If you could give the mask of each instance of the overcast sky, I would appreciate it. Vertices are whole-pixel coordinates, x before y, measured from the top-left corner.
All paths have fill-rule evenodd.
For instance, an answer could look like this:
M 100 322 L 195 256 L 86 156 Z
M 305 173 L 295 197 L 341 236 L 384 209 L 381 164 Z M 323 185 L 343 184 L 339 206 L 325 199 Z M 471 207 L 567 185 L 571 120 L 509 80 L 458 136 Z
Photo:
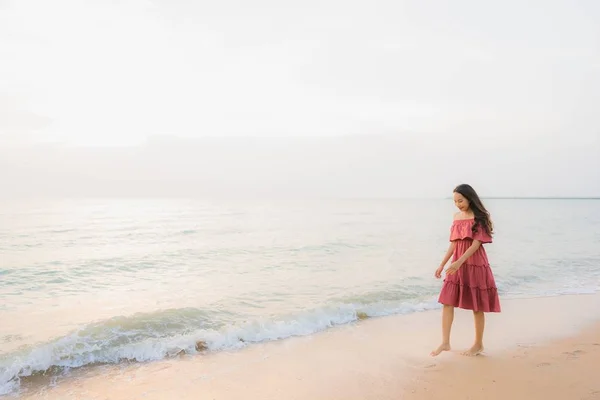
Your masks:
M 330 195 L 429 196 L 446 195 L 457 182 L 469 181 L 494 196 L 600 196 L 600 1 L 388 1 L 318 0 L 292 1 L 90 0 L 0 0 L 0 184 L 17 192 L 126 193 L 156 194 L 152 190 L 187 193 L 191 185 L 205 192 L 235 188 L 246 190 L 311 192 Z

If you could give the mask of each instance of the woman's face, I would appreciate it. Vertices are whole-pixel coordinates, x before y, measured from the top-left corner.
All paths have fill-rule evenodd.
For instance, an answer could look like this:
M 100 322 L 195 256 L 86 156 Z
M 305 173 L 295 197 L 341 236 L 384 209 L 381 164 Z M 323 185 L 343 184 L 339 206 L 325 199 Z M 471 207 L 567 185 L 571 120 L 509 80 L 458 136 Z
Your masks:
M 455 192 L 453 195 L 454 202 L 456 207 L 462 212 L 464 212 L 468 211 L 469 207 L 469 202 L 464 196 L 459 193 Z

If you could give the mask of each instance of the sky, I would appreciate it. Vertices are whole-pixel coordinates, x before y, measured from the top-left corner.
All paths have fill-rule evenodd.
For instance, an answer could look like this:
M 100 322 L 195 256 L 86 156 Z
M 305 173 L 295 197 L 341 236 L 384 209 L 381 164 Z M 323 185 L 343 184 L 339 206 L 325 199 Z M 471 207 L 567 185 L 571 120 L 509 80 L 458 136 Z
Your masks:
M 600 3 L 592 0 L 570 1 L 384 1 L 322 0 L 290 1 L 86 0 L 0 0 L 0 184 L 9 192 L 67 194 L 200 194 L 214 192 L 308 193 L 328 195 L 417 197 L 446 195 L 455 184 L 467 181 L 491 196 L 600 196 L 600 24 Z

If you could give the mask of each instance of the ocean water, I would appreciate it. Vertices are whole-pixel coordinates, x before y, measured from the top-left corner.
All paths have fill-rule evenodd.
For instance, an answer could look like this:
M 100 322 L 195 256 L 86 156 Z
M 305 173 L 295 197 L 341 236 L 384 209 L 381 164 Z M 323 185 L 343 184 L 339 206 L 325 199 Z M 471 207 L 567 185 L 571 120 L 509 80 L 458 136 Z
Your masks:
M 0 395 L 16 395 L 27 388 L 27 381 L 42 374 L 53 376 L 55 385 L 74 368 L 94 368 L 99 364 L 149 362 L 185 353 L 201 357 L 204 352 L 233 350 L 256 343 L 315 333 L 363 318 L 424 311 L 439 307 L 436 301 L 441 282 L 432 276 L 445 251 L 454 208 L 451 200 L 373 200 L 221 201 L 169 199 L 82 199 L 70 200 L 7 202 L 0 205 Z M 600 289 L 600 200 L 489 199 L 485 202 L 495 222 L 494 242 L 486 247 L 502 298 L 595 293 Z

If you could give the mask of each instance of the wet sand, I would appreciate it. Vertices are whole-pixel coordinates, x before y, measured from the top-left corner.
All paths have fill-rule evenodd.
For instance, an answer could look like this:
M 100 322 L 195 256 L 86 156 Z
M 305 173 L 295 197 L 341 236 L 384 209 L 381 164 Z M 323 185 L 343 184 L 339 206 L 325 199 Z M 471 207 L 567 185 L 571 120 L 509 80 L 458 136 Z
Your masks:
M 71 377 L 59 379 L 55 387 L 42 390 L 30 384 L 21 398 L 72 399 L 260 399 L 355 400 L 362 399 L 525 399 L 600 399 L 600 380 L 595 366 L 600 365 L 600 295 L 579 295 L 572 296 L 504 301 L 502 314 L 489 314 L 487 318 L 485 355 L 471 358 L 460 355 L 460 351 L 470 347 L 473 336 L 473 324 L 470 312 L 457 309 L 453 334 L 453 350 L 431 359 L 428 354 L 440 341 L 440 311 L 372 319 L 333 329 L 312 336 L 254 345 L 238 351 L 192 356 L 152 363 L 89 368 L 74 372 Z

